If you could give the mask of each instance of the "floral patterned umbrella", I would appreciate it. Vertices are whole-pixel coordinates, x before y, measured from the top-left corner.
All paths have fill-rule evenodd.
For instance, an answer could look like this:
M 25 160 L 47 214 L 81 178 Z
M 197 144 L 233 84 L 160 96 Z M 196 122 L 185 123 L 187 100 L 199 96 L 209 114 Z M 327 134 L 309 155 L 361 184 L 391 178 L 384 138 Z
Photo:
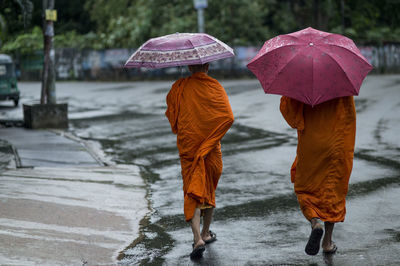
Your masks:
M 203 64 L 213 61 L 234 56 L 233 49 L 226 44 L 214 37 L 204 33 L 177 33 L 155 38 L 153 38 L 144 43 L 139 49 L 132 54 L 125 64 L 126 68 L 136 67 L 159 68 L 171 67 L 188 65 Z

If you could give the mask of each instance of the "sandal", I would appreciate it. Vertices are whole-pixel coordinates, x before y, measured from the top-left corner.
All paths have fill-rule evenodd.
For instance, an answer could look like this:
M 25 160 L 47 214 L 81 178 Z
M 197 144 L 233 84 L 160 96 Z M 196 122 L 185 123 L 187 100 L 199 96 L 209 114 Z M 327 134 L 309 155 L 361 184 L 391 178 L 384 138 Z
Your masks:
M 209 234 L 211 238 L 206 240 L 202 240 L 206 243 L 204 244 L 209 244 L 217 240 L 216 235 L 215 233 L 210 230 L 209 233 Z
M 203 255 L 204 250 L 205 252 L 205 245 L 199 245 L 198 247 L 194 248 L 194 244 L 192 244 L 193 249 L 190 255 L 190 258 L 193 259 L 198 259 L 202 257 Z
M 305 248 L 305 250 L 306 254 L 310 255 L 314 255 L 318 254 L 320 247 L 320 243 L 323 233 L 323 229 L 319 227 L 314 227 L 311 232 L 308 242 Z
M 333 247 L 329 250 L 323 250 L 323 254 L 326 254 L 327 255 L 336 253 L 337 249 L 337 248 L 336 244 L 332 241 L 332 245 Z

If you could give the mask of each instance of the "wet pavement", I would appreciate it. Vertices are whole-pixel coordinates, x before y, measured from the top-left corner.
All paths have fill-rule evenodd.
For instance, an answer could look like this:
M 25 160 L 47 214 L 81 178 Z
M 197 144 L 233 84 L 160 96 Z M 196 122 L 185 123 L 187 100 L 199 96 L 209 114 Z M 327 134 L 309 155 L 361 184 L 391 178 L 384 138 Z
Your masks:
M 138 226 L 142 216 L 146 215 L 147 207 L 142 180 L 133 178 L 139 174 L 131 167 L 124 168 L 102 167 L 85 167 L 76 168 L 70 167 L 57 168 L 51 167 L 41 167 L 17 169 L 10 169 L 0 174 L 0 265 L 115 265 L 120 252 L 128 246 L 138 235 Z M 136 202 L 136 206 L 132 206 L 132 202 Z
M 182 186 L 176 140 L 164 115 L 165 107 L 165 97 L 173 81 L 117 83 L 91 83 L 67 82 L 57 84 L 57 98 L 69 102 L 70 130 L 84 140 L 98 142 L 108 158 L 116 163 L 137 165 L 145 184 L 150 211 L 141 221 L 140 236 L 122 254 L 120 264 L 188 265 L 398 265 L 400 248 L 400 141 L 400 76 L 396 75 L 368 76 L 356 100 L 357 116 L 357 132 L 354 164 L 347 201 L 347 214 L 345 222 L 335 225 L 334 240 L 338 247 L 338 253 L 330 257 L 320 254 L 311 258 L 303 252 L 310 230 L 309 225 L 300 212 L 290 181 L 289 170 L 296 151 L 296 132 L 288 127 L 279 112 L 279 96 L 264 94 L 257 80 L 231 80 L 221 81 L 228 93 L 236 121 L 222 142 L 224 169 L 216 195 L 217 207 L 211 229 L 217 233 L 218 241 L 208 246 L 202 260 L 195 262 L 190 261 L 189 254 L 191 250 L 192 236 L 189 226 L 184 222 Z M 40 91 L 39 83 L 20 83 L 23 100 L 33 100 Z M 0 115 L 14 120 L 22 116 L 21 111 L 4 105 L 0 110 Z
M 53 166 L 60 167 L 83 166 L 94 166 L 103 165 L 102 162 L 91 155 L 84 146 L 69 138 L 68 135 L 64 137 L 64 132 L 58 130 L 53 132 L 46 130 L 33 130 L 17 127 L 1 128 L 1 139 L 8 141 L 14 148 L 17 160 L 16 165 L 18 167 L 49 167 Z
M 117 165 L 105 159 L 95 143 L 82 140 L 70 133 L 58 130 L 30 130 L 19 127 L 0 129 L 0 265 L 115 265 L 123 250 L 139 236 L 139 223 L 148 211 L 148 204 L 145 198 L 146 190 L 137 165 Z

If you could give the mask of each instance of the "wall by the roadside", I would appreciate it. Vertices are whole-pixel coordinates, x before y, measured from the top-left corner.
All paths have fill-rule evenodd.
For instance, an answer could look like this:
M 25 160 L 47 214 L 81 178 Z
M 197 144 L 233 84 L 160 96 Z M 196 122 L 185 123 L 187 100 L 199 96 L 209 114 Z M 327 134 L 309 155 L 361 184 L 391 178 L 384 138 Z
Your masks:
M 131 80 L 147 78 L 155 79 L 159 79 L 171 77 L 179 77 L 182 71 L 187 71 L 185 68 L 181 69 L 177 67 L 173 68 L 155 69 L 136 68 L 132 69 L 126 69 L 122 67 L 126 61 L 136 49 L 118 49 L 96 50 L 80 50 L 72 48 L 55 49 L 55 60 L 57 80 Z M 400 73 L 400 43 L 386 43 L 380 46 L 374 45 L 366 45 L 358 46 L 361 52 L 371 63 L 374 67 L 373 73 Z M 210 63 L 213 74 L 229 78 L 244 76 L 253 76 L 245 65 L 258 53 L 259 47 L 234 47 L 235 57 Z M 17 72 L 20 80 L 41 80 L 41 76 L 43 61 L 43 51 L 38 51 L 30 56 L 19 56 L 16 58 Z

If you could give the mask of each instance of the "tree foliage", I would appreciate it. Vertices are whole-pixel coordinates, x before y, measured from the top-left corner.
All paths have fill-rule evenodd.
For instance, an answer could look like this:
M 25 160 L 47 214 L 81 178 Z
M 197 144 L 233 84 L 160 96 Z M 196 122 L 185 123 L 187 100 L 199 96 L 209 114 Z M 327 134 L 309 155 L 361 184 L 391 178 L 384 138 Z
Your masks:
M 0 46 L 3 41 L 6 41 L 9 34 L 19 30 L 20 29 L 26 29 L 30 23 L 32 15 L 33 7 L 33 3 L 28 0 L 5 0 L 0 2 Z
M 400 41 L 400 0 L 253 0 L 208 0 L 208 6 L 204 11 L 206 32 L 233 46 L 242 45 L 260 45 L 266 40 L 276 35 L 295 31 L 309 26 L 326 31 L 342 33 L 358 42 L 367 42 Z M 192 0 L 90 0 L 83 1 L 77 0 L 62 1 L 58 0 L 55 5 L 58 12 L 58 20 L 55 24 L 54 48 L 69 47 L 98 49 L 109 48 L 136 48 L 150 38 L 178 32 L 197 32 L 197 13 Z M 42 47 L 42 41 L 38 27 L 42 28 L 42 0 L 2 0 L 0 4 L 0 38 L 3 42 L 0 51 L 10 52 L 14 51 L 25 52 Z M 27 18 L 21 5 L 31 2 L 33 7 L 31 23 L 27 23 Z M 344 8 L 342 14 L 342 3 Z
M 37 50 L 43 49 L 43 36 L 42 31 L 40 27 L 37 26 L 33 28 L 31 32 L 24 33 L 19 35 L 13 40 L 6 43 L 1 47 L 1 51 L 5 52 L 6 53 L 14 53 L 14 51 L 17 51 L 22 54 L 29 54 Z

